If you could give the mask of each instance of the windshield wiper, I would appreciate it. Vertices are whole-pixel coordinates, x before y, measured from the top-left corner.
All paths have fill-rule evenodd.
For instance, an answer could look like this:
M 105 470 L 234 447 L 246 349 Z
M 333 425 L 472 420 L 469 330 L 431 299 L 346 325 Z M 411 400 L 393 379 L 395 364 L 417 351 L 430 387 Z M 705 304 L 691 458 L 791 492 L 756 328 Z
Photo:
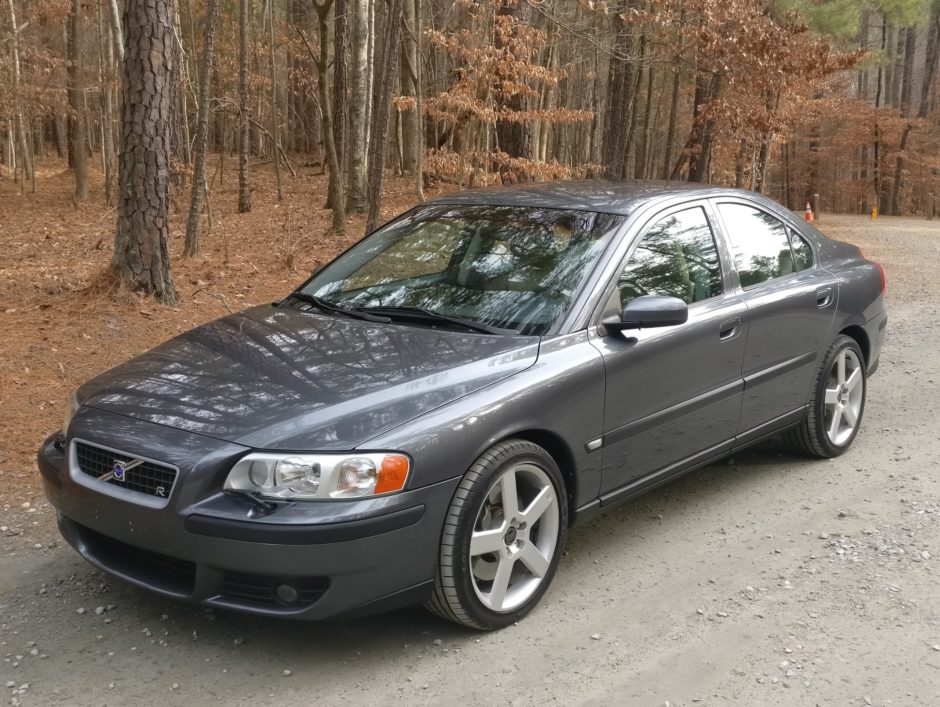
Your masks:
M 361 313 L 374 313 L 388 317 L 447 324 L 451 326 L 455 326 L 482 333 L 502 335 L 514 335 L 520 333 L 515 329 L 501 328 L 485 324 L 481 322 L 441 313 L 421 307 L 413 306 L 375 306 L 359 308 L 356 310 Z
M 354 307 L 347 308 L 336 303 L 318 296 L 308 294 L 303 292 L 295 291 L 288 296 L 306 303 L 311 304 L 326 312 L 341 314 L 347 316 L 358 319 L 369 321 L 385 323 L 391 321 L 388 317 L 373 315 Z

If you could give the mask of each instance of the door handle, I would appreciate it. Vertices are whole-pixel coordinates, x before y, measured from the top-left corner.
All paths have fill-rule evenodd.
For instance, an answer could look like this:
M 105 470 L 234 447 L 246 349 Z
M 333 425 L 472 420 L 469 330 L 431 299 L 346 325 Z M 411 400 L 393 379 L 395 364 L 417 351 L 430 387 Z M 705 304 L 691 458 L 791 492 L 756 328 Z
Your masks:
M 818 308 L 826 308 L 833 302 L 833 291 L 831 287 L 827 287 L 817 291 L 816 296 L 816 300 Z
M 740 316 L 723 322 L 720 326 L 719 335 L 720 340 L 725 341 L 735 338 L 738 334 L 743 323 L 743 320 Z

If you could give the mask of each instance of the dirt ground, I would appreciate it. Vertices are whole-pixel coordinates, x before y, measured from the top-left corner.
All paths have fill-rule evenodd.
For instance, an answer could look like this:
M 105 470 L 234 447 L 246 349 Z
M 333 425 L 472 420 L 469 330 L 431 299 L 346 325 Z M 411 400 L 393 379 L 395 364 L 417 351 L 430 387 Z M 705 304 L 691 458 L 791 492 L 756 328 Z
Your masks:
M 259 181 L 252 215 L 234 216 L 234 175 L 213 196 L 215 227 L 200 258 L 173 264 L 182 305 L 169 311 L 127 292 L 105 292 L 99 273 L 107 259 L 113 216 L 98 207 L 72 207 L 68 175 L 49 173 L 41 179 L 38 196 L 22 195 L 0 180 L 0 693 L 9 704 L 354 704 L 919 705 L 940 705 L 940 343 L 940 314 L 934 284 L 940 253 L 940 222 L 825 216 L 818 226 L 831 235 L 857 243 L 885 266 L 889 281 L 889 335 L 878 374 L 871 379 L 863 429 L 849 453 L 833 461 L 806 461 L 771 443 L 699 471 L 574 530 L 553 587 L 535 612 L 518 625 L 490 635 L 462 630 L 415 609 L 369 619 L 309 625 L 264 620 L 167 601 L 111 579 L 84 562 L 57 537 L 52 510 L 41 497 L 32 455 L 45 433 L 56 428 L 70 390 L 95 373 L 201 321 L 281 294 L 342 243 L 322 236 L 326 215 L 308 195 L 323 192 L 315 174 L 288 180 L 288 202 L 276 207 L 268 182 Z M 393 182 L 392 212 L 411 199 L 407 182 Z M 361 222 L 350 222 L 348 241 L 361 235 Z

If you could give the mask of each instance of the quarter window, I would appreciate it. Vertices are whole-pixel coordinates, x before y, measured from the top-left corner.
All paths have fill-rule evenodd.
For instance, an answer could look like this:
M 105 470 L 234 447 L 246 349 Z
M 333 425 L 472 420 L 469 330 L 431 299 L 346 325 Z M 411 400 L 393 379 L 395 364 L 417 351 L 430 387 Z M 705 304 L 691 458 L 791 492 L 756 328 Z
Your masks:
M 781 220 L 759 209 L 747 205 L 726 203 L 718 206 L 732 245 L 736 266 L 742 287 L 746 289 L 772 279 L 784 276 L 803 268 L 795 265 L 787 228 Z
M 722 294 L 722 282 L 719 254 L 704 209 L 697 207 L 671 214 L 659 221 L 646 232 L 630 260 L 620 275 L 618 284 L 622 304 L 638 296 L 653 294 L 678 297 L 689 304 Z
M 806 240 L 801 237 L 791 228 L 789 231 L 791 249 L 793 254 L 793 260 L 795 269 L 801 271 L 812 267 L 814 261 L 812 249 Z

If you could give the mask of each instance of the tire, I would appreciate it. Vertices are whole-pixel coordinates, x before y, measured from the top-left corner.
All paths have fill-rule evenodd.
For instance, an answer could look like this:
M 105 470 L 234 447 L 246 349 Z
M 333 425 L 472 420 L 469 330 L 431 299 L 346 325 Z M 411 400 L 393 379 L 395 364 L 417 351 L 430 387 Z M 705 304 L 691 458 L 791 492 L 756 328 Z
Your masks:
M 554 576 L 567 536 L 567 499 L 565 486 L 557 463 L 544 449 L 526 440 L 512 439 L 495 445 L 478 458 L 461 480 L 448 509 L 442 534 L 433 596 L 424 606 L 442 618 L 479 630 L 494 630 L 514 623 L 531 611 L 547 590 Z M 506 503 L 515 494 L 515 511 L 511 502 Z
M 867 384 L 864 355 L 855 340 L 845 335 L 839 335 L 830 346 L 817 373 L 807 415 L 801 423 L 787 433 L 787 441 L 798 451 L 820 458 L 831 458 L 841 455 L 850 447 L 859 430 L 864 412 Z

